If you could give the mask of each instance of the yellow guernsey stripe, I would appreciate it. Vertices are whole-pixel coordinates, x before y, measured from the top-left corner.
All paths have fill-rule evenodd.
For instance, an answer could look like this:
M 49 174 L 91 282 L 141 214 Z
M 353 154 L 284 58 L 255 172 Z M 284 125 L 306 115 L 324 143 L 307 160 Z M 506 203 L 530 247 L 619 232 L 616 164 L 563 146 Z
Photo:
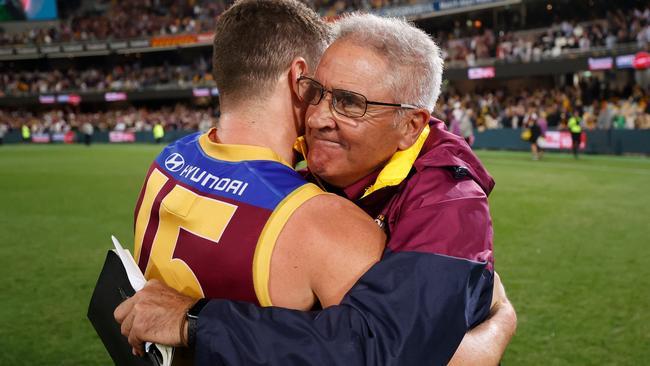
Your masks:
M 407 177 L 425 142 L 429 134 L 430 130 L 429 126 L 425 126 L 417 140 L 411 147 L 405 150 L 396 152 L 380 172 L 374 184 L 364 193 L 363 198 L 375 191 L 388 186 L 393 186 L 399 184 Z
M 168 178 L 156 168 L 154 168 L 149 177 L 146 183 L 143 199 L 138 212 L 136 221 L 134 243 L 134 257 L 137 263 L 139 259 L 142 243 L 150 218 L 152 208 L 156 196 L 168 180 Z
M 253 261 L 253 278 L 256 295 L 259 302 L 262 306 L 272 306 L 269 288 L 270 269 L 272 253 L 279 235 L 289 218 L 297 208 L 309 199 L 319 194 L 326 193 L 314 185 L 310 183 L 302 186 L 283 199 L 273 212 L 266 224 L 258 240 Z

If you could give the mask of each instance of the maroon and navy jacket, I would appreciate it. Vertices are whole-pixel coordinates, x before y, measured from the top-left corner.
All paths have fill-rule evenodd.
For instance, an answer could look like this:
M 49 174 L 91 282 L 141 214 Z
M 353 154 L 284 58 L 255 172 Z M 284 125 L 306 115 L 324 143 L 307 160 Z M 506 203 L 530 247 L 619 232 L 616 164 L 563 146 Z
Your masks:
M 200 313 L 195 354 L 196 365 L 270 365 L 443 365 L 450 360 L 466 332 L 485 318 L 489 312 L 493 284 L 492 227 L 487 198 L 495 183 L 464 140 L 446 131 L 441 121 L 432 120 L 416 147 L 407 170 L 399 165 L 408 160 L 408 153 L 393 159 L 382 169 L 339 192 L 354 201 L 384 227 L 389 237 L 383 259 L 366 272 L 346 295 L 340 304 L 319 311 L 303 312 L 272 307 L 263 308 L 250 304 L 225 300 L 211 300 Z

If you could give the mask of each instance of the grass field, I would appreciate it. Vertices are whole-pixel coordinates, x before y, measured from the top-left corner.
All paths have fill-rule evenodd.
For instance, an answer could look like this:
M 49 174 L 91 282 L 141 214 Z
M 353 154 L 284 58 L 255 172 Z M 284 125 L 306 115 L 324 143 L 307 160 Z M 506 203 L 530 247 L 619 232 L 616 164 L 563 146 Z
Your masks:
M 518 311 L 519 329 L 504 358 L 503 365 L 647 365 L 650 352 L 650 159 L 586 156 L 577 161 L 568 155 L 550 153 L 540 162 L 530 161 L 529 154 L 508 152 L 478 152 L 498 183 L 490 199 L 495 229 L 496 266 Z M 0 146 L 0 277 L 5 279 L 0 289 L 0 365 L 107 365 L 111 362 L 85 315 L 90 295 L 113 233 L 125 244 L 132 243 L 132 218 L 135 201 L 147 167 L 162 147 L 97 145 L 90 148 L 79 146 Z

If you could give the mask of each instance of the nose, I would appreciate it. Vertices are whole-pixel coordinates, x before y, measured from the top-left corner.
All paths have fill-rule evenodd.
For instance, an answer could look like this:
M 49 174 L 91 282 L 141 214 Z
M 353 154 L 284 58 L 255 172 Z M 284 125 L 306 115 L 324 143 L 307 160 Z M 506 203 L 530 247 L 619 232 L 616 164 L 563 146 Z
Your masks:
M 330 92 L 326 91 L 320 102 L 316 105 L 309 105 L 309 106 L 306 112 L 306 118 L 307 126 L 313 129 L 332 128 L 336 128 L 336 121 L 335 121 L 332 109 L 332 96 Z

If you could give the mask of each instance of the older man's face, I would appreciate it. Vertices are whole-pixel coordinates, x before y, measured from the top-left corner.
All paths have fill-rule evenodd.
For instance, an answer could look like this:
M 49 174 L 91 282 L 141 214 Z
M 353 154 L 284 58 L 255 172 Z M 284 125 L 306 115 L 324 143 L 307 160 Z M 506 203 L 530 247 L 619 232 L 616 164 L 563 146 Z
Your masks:
M 331 184 L 340 187 L 345 187 L 364 177 L 385 163 L 398 149 L 398 142 L 401 136 L 393 124 L 397 109 L 388 107 L 369 105 L 366 113 L 363 117 L 355 118 L 346 117 L 335 111 L 331 105 L 332 94 L 326 93 L 325 98 L 317 105 L 309 105 L 306 114 L 306 140 L 309 148 L 307 159 L 310 170 Z M 390 72 L 384 59 L 373 51 L 344 40 L 335 42 L 324 54 L 319 64 L 314 78 L 327 89 L 342 89 L 362 94 L 370 101 L 397 103 L 386 82 L 386 75 Z

